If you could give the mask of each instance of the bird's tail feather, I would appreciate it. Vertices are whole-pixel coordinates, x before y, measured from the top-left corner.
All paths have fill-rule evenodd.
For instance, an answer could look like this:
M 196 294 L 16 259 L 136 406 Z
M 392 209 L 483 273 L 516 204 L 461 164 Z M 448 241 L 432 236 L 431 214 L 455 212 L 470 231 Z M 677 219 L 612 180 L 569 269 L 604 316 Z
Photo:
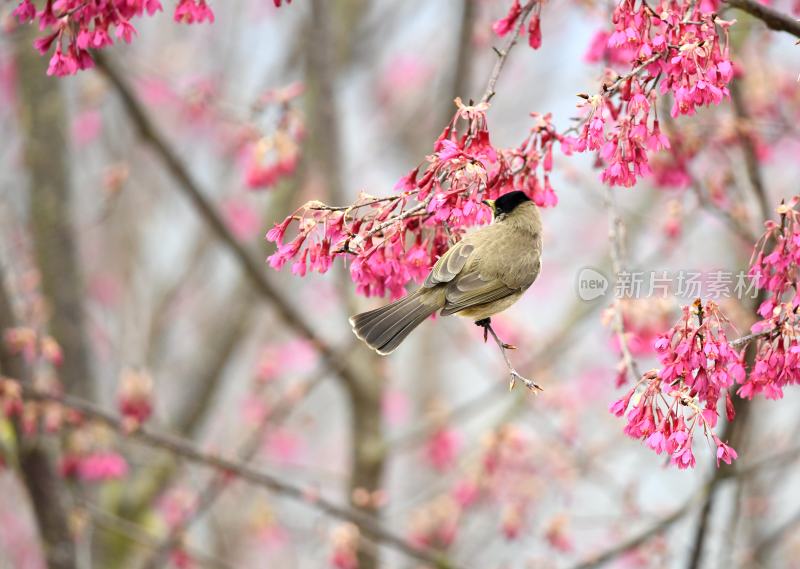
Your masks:
M 382 355 L 388 354 L 395 350 L 411 331 L 440 307 L 418 291 L 383 307 L 353 316 L 350 320 L 354 333 L 375 351 Z

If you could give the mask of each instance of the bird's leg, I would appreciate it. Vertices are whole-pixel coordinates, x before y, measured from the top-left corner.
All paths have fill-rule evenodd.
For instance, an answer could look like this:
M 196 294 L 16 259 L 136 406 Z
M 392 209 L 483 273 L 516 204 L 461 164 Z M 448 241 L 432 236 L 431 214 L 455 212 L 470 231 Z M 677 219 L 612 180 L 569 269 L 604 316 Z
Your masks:
M 476 325 L 484 329 L 484 342 L 488 342 L 488 334 L 491 330 L 491 332 L 495 339 L 499 341 L 497 335 L 493 330 L 491 326 L 491 319 L 492 318 L 488 317 L 474 322 Z M 502 342 L 502 349 L 508 349 L 513 350 L 517 349 L 516 346 Z
M 493 329 L 489 318 L 487 318 L 476 322 L 477 325 L 484 327 L 484 334 L 490 333 L 500 349 L 503 357 L 508 368 L 510 377 L 509 390 L 513 390 L 517 380 L 521 381 L 529 389 L 533 391 L 543 391 L 543 388 L 534 381 L 526 378 L 517 372 L 511 363 L 506 352 L 509 349 L 515 349 L 515 348 L 501 341 Z
M 487 318 L 482 319 L 475 321 L 476 325 L 483 328 L 484 334 L 484 342 L 486 343 L 488 340 L 488 332 L 491 325 L 491 319 L 487 317 Z

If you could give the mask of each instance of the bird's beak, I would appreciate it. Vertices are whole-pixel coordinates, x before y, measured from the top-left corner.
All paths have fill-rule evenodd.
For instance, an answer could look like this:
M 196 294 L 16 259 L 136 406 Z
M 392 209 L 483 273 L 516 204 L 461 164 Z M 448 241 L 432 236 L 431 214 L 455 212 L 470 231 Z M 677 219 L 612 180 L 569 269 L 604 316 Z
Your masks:
M 485 199 L 487 200 L 482 200 L 482 203 L 486 205 L 492 209 L 493 212 L 495 208 L 495 200 Z

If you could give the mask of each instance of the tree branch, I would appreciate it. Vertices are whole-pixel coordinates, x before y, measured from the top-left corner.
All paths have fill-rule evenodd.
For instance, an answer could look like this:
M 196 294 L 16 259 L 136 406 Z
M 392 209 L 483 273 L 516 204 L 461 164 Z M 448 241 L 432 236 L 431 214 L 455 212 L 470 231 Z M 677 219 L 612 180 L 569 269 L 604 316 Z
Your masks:
M 755 547 L 752 553 L 752 560 L 759 564 L 756 566 L 766 566 L 766 562 L 768 557 L 775 549 L 781 541 L 790 536 L 795 534 L 796 529 L 800 524 L 800 511 L 799 511 L 786 520 L 760 541 Z
M 24 398 L 35 401 L 48 401 L 58 403 L 108 427 L 115 431 L 152 447 L 163 449 L 183 458 L 266 489 L 325 513 L 334 518 L 355 524 L 365 536 L 390 547 L 410 557 L 437 567 L 453 569 L 458 569 L 433 551 L 418 548 L 381 526 L 374 517 L 336 504 L 321 497 L 313 496 L 305 490 L 241 462 L 199 450 L 194 444 L 181 438 L 156 432 L 144 427 L 131 431 L 114 415 L 85 400 L 69 396 L 61 396 L 43 392 L 23 383 L 21 389 Z
M 466 94 L 470 84 L 470 64 L 473 54 L 473 46 L 472 39 L 475 20 L 476 6 L 474 2 L 462 2 L 460 28 L 452 65 L 452 80 L 448 95 L 444 99 L 444 104 L 439 122 L 445 124 L 452 118 L 452 101 L 457 97 L 466 98 Z
M 698 497 L 692 496 L 684 505 L 670 514 L 655 523 L 645 530 L 629 539 L 621 542 L 617 545 L 598 555 L 594 556 L 587 560 L 574 565 L 571 569 L 592 569 L 602 566 L 641 546 L 651 539 L 667 530 L 687 514 L 691 509 Z
M 117 534 L 132 542 L 146 548 L 154 548 L 160 543 L 159 539 L 142 526 L 138 525 L 104 510 L 93 504 L 83 502 L 82 507 L 86 509 L 94 524 L 102 530 Z M 234 565 L 222 559 L 194 549 L 186 548 L 192 558 L 202 565 L 216 567 L 223 569 L 235 569 Z
M 86 339 L 85 318 L 77 239 L 73 230 L 72 193 L 68 163 L 69 155 L 66 102 L 59 79 L 45 75 L 47 64 L 40 54 L 29 48 L 37 33 L 34 26 L 24 26 L 24 32 L 19 34 L 16 60 L 19 77 L 17 82 L 20 133 L 29 179 L 30 210 L 29 222 L 33 238 L 36 265 L 41 275 L 41 291 L 47 303 L 46 326 L 63 351 L 63 363 L 59 371 L 59 377 L 68 391 L 89 399 L 93 391 L 89 349 Z
M 502 50 L 497 51 L 498 57 L 491 73 L 484 93 L 480 101 L 487 104 L 496 93 L 495 88 L 497 82 L 510 53 L 516 44 L 522 29 L 526 23 L 526 19 L 535 5 L 540 0 L 530 0 L 522 9 L 516 26 L 511 36 Z
M 309 26 L 315 32 L 307 34 L 305 46 L 308 88 L 306 92 L 312 131 L 309 141 L 310 156 L 325 181 L 328 199 L 335 203 L 346 203 L 347 199 L 341 164 L 346 163 L 340 117 L 338 112 L 337 67 L 334 55 L 344 49 L 349 51 L 359 39 L 352 34 L 333 34 L 332 24 L 335 20 L 336 3 L 326 0 L 311 0 Z M 351 446 L 349 465 L 348 493 L 352 509 L 373 513 L 352 499 L 357 489 L 373 492 L 381 488 L 385 467 L 384 455 L 368 451 L 384 444 L 381 404 L 385 382 L 379 379 L 382 373 L 378 356 L 369 350 L 359 350 L 352 355 L 351 362 L 362 380 L 346 386 L 345 393 L 350 408 L 349 431 Z M 358 303 L 350 275 L 343 263 L 332 268 L 340 299 L 351 314 L 358 312 Z M 376 548 L 364 548 L 360 543 L 357 553 L 359 569 L 374 569 L 381 565 Z M 359 11 L 343 11 L 341 23 L 345 29 L 354 29 L 360 16 Z
M 233 235 L 210 201 L 205 196 L 187 169 L 167 142 L 157 130 L 134 93 L 127 85 L 112 64 L 100 53 L 95 54 L 97 66 L 114 87 L 141 138 L 153 149 L 176 180 L 180 188 L 192 203 L 198 214 L 224 246 L 232 253 L 259 296 L 270 303 L 284 322 L 312 344 L 319 352 L 325 360 L 334 361 L 344 356 L 342 352 L 336 353 L 305 321 L 300 312 L 293 308 L 291 304 L 275 286 L 267 280 L 262 266 Z M 357 379 L 355 372 L 348 366 L 344 366 L 339 373 L 342 380 L 350 384 L 355 384 Z
M 752 127 L 752 119 L 745 103 L 740 88 L 740 82 L 739 78 L 734 78 L 730 85 L 730 93 L 737 120 L 737 129 L 739 140 L 743 150 L 747 174 L 749 180 L 757 200 L 761 219 L 766 220 L 770 218 L 770 210 L 765 186 L 755 145 L 750 135 Z
M 800 21 L 787 14 L 774 9 L 755 0 L 725 0 L 725 3 L 732 7 L 743 11 L 764 22 L 767 27 L 775 31 L 781 31 L 786 32 L 796 37 L 800 38 Z
M 177 546 L 187 529 L 206 512 L 210 509 L 228 486 L 228 480 L 226 474 L 218 474 L 200 491 L 192 512 L 171 528 L 168 536 L 155 547 L 151 557 L 141 565 L 145 569 L 156 569 L 171 550 Z M 237 453 L 239 461 L 246 463 L 250 461 L 261 447 L 263 440 L 268 428 L 276 426 L 284 421 L 296 407 L 297 401 L 290 398 L 274 411 L 266 415 L 253 430 L 239 449 Z M 322 369 L 313 377 L 306 381 L 306 387 L 303 392 L 303 396 L 308 396 L 314 389 L 320 385 L 322 377 L 327 373 L 327 369 Z

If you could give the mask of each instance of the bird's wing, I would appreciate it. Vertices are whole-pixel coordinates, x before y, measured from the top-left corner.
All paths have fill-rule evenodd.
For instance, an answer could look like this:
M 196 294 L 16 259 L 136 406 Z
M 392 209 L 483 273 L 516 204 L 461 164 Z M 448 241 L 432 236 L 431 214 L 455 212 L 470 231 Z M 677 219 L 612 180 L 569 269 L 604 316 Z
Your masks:
M 431 288 L 437 285 L 450 282 L 459 274 L 466 264 L 474 249 L 472 244 L 461 240 L 448 250 L 436 263 L 424 283 L 424 288 Z
M 511 288 L 498 278 L 493 278 L 482 275 L 476 270 L 467 270 L 447 285 L 445 295 L 446 301 L 445 306 L 441 313 L 443 316 L 455 313 L 465 309 L 496 301 L 520 292 L 521 289 Z

